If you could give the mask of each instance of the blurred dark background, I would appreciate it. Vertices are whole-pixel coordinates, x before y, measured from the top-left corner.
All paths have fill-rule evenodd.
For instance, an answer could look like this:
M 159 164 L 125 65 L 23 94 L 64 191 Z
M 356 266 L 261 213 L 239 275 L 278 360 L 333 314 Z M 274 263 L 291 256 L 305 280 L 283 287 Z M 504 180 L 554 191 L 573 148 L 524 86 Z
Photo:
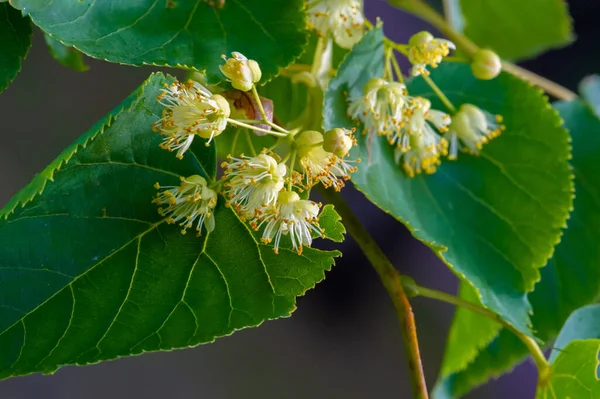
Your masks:
M 298 301 L 298 309 L 291 318 L 267 322 L 259 328 L 245 330 L 211 344 L 173 352 L 157 353 L 84 367 L 65 367 L 52 376 L 33 375 L 0 382 L 0 397 L 9 399 L 116 398 L 339 398 L 410 398 L 411 394 L 399 328 L 393 309 L 376 275 L 350 238 L 340 247 L 344 254 L 326 280 Z M 3 144 L 0 149 L 0 205 L 4 204 L 67 146 L 139 85 L 153 69 L 127 67 L 86 59 L 92 70 L 85 73 L 74 72 L 59 65 L 48 54 L 41 34 L 36 32 L 32 49 L 19 76 L 0 97 Z M 347 189 L 345 194 L 365 224 L 401 272 L 413 276 L 420 284 L 455 293 L 457 280 L 425 246 L 413 239 L 404 227 L 365 200 L 360 193 Z M 600 1 L 569 0 L 578 40 L 567 48 L 550 52 L 534 60 L 522 63 L 526 67 L 574 90 L 583 76 L 600 71 L 598 52 Z M 432 387 L 439 371 L 447 333 L 455 309 L 426 299 L 418 299 L 413 302 L 428 384 Z M 511 373 L 473 392 L 468 398 L 533 398 L 535 389 L 535 368 L 529 360 Z M 365 0 L 366 12 L 370 19 L 382 16 L 387 34 L 397 40 L 406 42 L 411 34 L 428 27 L 423 22 L 388 6 L 384 0 Z

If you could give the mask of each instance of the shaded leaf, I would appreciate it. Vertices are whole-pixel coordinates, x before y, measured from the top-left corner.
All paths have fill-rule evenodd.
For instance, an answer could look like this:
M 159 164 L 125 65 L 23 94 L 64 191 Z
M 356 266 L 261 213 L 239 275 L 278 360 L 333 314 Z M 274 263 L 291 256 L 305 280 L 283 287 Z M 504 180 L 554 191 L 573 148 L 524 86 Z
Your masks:
M 178 184 L 180 175 L 200 174 L 212 181 L 216 176 L 215 146 L 206 147 L 203 140 L 197 139 L 182 161 L 158 147 L 162 137 L 152 131 L 151 126 L 160 116 L 162 109 L 156 98 L 163 84 L 171 81 L 158 73 L 153 76 L 115 111 L 91 129 L 16 196 L 2 211 L 5 218 L 0 221 L 0 239 L 3 243 L 0 270 L 0 378 L 39 372 L 52 372 L 62 365 L 92 363 L 145 352 L 194 346 L 271 319 L 289 316 L 295 308 L 295 299 L 323 279 L 338 253 L 306 248 L 301 256 L 283 246 L 277 256 L 271 247 L 260 242 L 254 234 L 221 199 L 215 210 L 216 229 L 197 238 L 194 234 L 181 235 L 177 226 L 165 224 L 151 200 L 156 191 L 152 186 L 157 180 L 163 185 Z M 335 238 L 340 229 L 331 209 L 323 225 Z
M 0 52 L 0 91 L 1 93 L 16 76 L 21 68 L 21 63 L 27 54 L 31 44 L 32 28 L 29 18 L 22 16 L 20 11 L 13 8 L 7 3 L 2 3 L 0 6 L 0 43 L 2 43 L 2 48 Z
M 223 8 L 213 7 L 205 0 L 185 1 L 169 1 L 139 0 L 135 2 L 111 2 L 88 0 L 83 1 L 57 0 L 50 2 L 40 2 L 36 0 L 13 0 L 12 4 L 19 9 L 26 9 L 33 22 L 46 32 L 67 46 L 71 46 L 92 57 L 129 65 L 150 65 L 205 69 L 209 80 L 216 81 L 223 79 L 218 67 L 224 61 L 218 56 L 237 51 L 256 61 L 261 65 L 264 81 L 278 73 L 279 67 L 288 65 L 300 54 L 307 38 L 302 0 L 226 0 Z
M 524 81 L 504 73 L 492 81 L 479 81 L 472 76 L 466 64 L 444 64 L 432 72 L 432 77 L 454 104 L 472 103 L 505 118 L 506 132 L 486 146 L 480 157 L 461 155 L 456 162 L 445 161 L 435 174 L 408 178 L 394 161 L 392 148 L 382 136 L 372 140 L 370 158 L 366 136 L 358 135 L 359 146 L 350 155 L 364 160 L 352 177 L 353 182 L 370 200 L 408 226 L 414 236 L 430 246 L 459 277 L 465 278 L 480 292 L 481 302 L 528 335 L 530 303 L 526 295 L 539 279 L 539 270 L 548 260 L 565 224 L 572 200 L 572 179 L 568 164 L 569 152 L 568 133 L 560 126 L 561 120 L 540 91 Z M 370 78 L 383 76 L 383 34 L 378 28 L 368 33 L 345 60 L 326 94 L 325 128 L 353 126 L 346 114 L 348 95 L 361 95 L 364 85 Z M 409 93 L 430 98 L 434 108 L 443 109 L 443 105 L 420 77 L 408 83 Z
M 67 47 L 47 34 L 44 34 L 44 38 L 51 54 L 54 59 L 64 66 L 79 72 L 84 72 L 90 69 L 84 62 L 83 54 L 77 50 L 71 47 Z
M 480 46 L 493 49 L 501 58 L 516 59 L 531 58 L 549 49 L 565 46 L 573 41 L 574 37 L 571 18 L 569 14 L 566 1 L 562 0 L 501 0 L 460 0 L 460 4 L 464 21 L 464 34 Z
M 455 313 L 455 318 L 448 335 L 446 348 L 440 376 L 445 377 L 464 369 L 473 361 L 480 351 L 486 347 L 498 334 L 502 327 L 498 322 L 482 316 L 481 315 L 466 308 L 458 307 Z M 481 305 L 478 298 L 477 292 L 471 287 L 467 281 L 461 281 L 459 288 L 459 296 L 464 300 Z
M 571 314 L 563 326 L 556 340 L 553 345 L 553 349 L 549 360 L 553 363 L 556 359 L 564 350 L 571 341 L 589 339 L 600 339 L 600 305 L 589 305 L 578 309 Z
M 532 321 L 534 330 L 539 338 L 547 342 L 555 337 L 571 313 L 576 309 L 596 301 L 600 294 L 600 249 L 597 244 L 597 231 L 600 231 L 600 178 L 597 173 L 597 155 L 600 151 L 600 121 L 589 107 L 581 101 L 577 101 L 557 103 L 556 106 L 572 136 L 573 155 L 572 163 L 575 180 L 576 195 L 574 201 L 574 209 L 568 221 L 568 227 L 555 250 L 554 256 L 542 270 L 542 279 L 529 296 L 533 311 Z M 459 390 L 455 390 L 455 397 L 467 392 L 488 379 L 491 375 L 497 376 L 508 371 L 525 358 L 528 353 L 525 347 L 508 333 L 502 333 L 491 345 L 480 353 L 474 363 L 465 370 L 452 378 Z M 499 346 L 503 351 L 496 351 Z

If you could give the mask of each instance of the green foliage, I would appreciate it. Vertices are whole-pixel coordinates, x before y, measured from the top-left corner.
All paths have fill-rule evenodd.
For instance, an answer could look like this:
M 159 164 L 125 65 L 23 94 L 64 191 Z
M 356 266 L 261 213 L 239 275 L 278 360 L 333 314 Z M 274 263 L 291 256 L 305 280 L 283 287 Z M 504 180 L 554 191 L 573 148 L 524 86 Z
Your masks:
M 553 363 L 549 380 L 545 382 L 544 386 L 539 387 L 536 396 L 537 399 L 554 399 L 563 398 L 592 399 L 600 397 L 600 383 L 597 369 L 599 364 L 598 357 L 600 350 L 600 340 L 596 339 L 589 339 L 591 340 L 572 341 L 561 353 Z
M 171 80 L 156 73 L 117 109 L 86 133 L 14 198 L 2 211 L 5 218 L 0 222 L 0 239 L 3 243 L 0 284 L 0 378 L 39 372 L 52 372 L 62 365 L 92 363 L 145 352 L 194 346 L 271 319 L 289 316 L 295 308 L 295 298 L 321 281 L 339 253 L 308 248 L 300 255 L 284 246 L 277 255 L 255 235 L 221 199 L 215 210 L 216 230 L 197 238 L 194 234 L 181 235 L 177 227 L 164 222 L 151 201 L 156 192 L 152 185 L 157 181 L 163 185 L 178 184 L 180 176 L 200 174 L 212 182 L 216 173 L 215 149 L 198 139 L 181 162 L 173 154 L 159 148 L 160 136 L 150 128 L 163 111 L 156 98 L 162 85 Z M 326 235 L 336 240 L 342 239 L 344 230 L 333 207 L 325 207 L 322 222 Z
M 501 325 L 497 322 L 465 308 L 460 307 L 456 309 L 455 317 L 455 321 L 451 327 L 447 341 L 446 351 L 444 355 L 444 362 L 442 365 L 441 376 L 446 377 L 464 369 L 469 365 L 482 349 L 486 347 L 498 334 L 501 329 Z M 459 289 L 459 296 L 463 299 L 481 306 L 477 293 L 470 285 L 467 281 L 461 281 Z
M 589 305 L 578 309 L 571 314 L 565 323 L 553 345 L 553 349 L 549 361 L 554 362 L 557 358 L 565 349 L 570 342 L 575 340 L 592 339 L 600 339 L 600 305 Z
M 22 16 L 20 12 L 12 7 L 7 3 L 2 3 L 0 6 L 0 42 L 2 46 L 0 53 L 0 91 L 1 93 L 16 76 L 21 68 L 21 63 L 27 54 L 31 44 L 32 28 L 29 18 Z
M 13 5 L 20 9 L 26 9 L 33 22 L 51 36 L 67 46 L 71 46 L 92 57 L 130 65 L 151 65 L 190 68 L 205 70 L 210 81 L 222 80 L 218 67 L 222 62 L 218 55 L 238 51 L 261 64 L 264 82 L 279 72 L 278 68 L 290 64 L 301 52 L 307 38 L 302 0 L 226 0 L 223 8 L 217 8 L 202 0 L 190 1 L 165 1 L 143 0 L 134 3 L 126 2 L 81 1 L 61 0 L 46 2 L 35 0 L 14 0 Z
M 559 102 L 556 106 L 572 136 L 573 156 L 572 163 L 575 180 L 576 195 L 574 201 L 574 209 L 568 222 L 568 228 L 564 233 L 560 243 L 556 248 L 554 256 L 542 270 L 542 279 L 529 296 L 533 311 L 532 321 L 534 330 L 539 337 L 546 342 L 555 337 L 569 316 L 575 309 L 595 301 L 600 294 L 600 250 L 597 245 L 596 232 L 600 231 L 600 178 L 597 173 L 597 155 L 600 150 L 600 121 L 589 107 L 581 101 Z M 454 395 L 459 395 L 486 381 L 489 377 L 501 374 L 509 370 L 527 355 L 527 349 L 508 333 L 503 333 L 478 355 L 477 359 L 465 370 L 449 378 L 453 381 Z M 449 342 L 450 346 L 461 345 L 455 341 Z M 454 323 L 463 324 L 457 316 Z M 449 382 L 439 382 L 447 387 Z M 455 362 L 446 358 L 444 362 Z M 481 316 L 480 322 L 486 323 Z
M 460 0 L 465 35 L 481 47 L 491 48 L 503 58 L 512 59 L 518 59 L 531 58 L 549 49 L 564 46 L 572 42 L 574 38 L 571 21 L 565 0 L 501 0 Z
M 471 74 L 468 66 L 461 64 L 443 64 L 430 75 L 454 104 L 472 103 L 492 113 L 504 115 L 506 128 L 501 137 L 486 145 L 480 157 L 462 154 L 456 162 L 447 161 L 432 175 L 409 178 L 394 161 L 392 148 L 383 137 L 376 137 L 371 142 L 363 135 L 358 135 L 359 146 L 351 155 L 363 159 L 358 171 L 353 174 L 353 182 L 371 201 L 409 227 L 414 236 L 430 246 L 461 278 L 465 278 L 479 291 L 481 302 L 525 333 L 529 334 L 529 312 L 531 308 L 526 296 L 540 278 L 539 270 L 548 260 L 565 224 L 572 200 L 572 178 L 567 161 L 570 156 L 567 131 L 560 127 L 561 120 L 540 91 L 524 81 L 504 73 L 492 81 L 478 81 Z M 354 124 L 346 117 L 347 95 L 361 95 L 364 85 L 370 78 L 382 76 L 383 40 L 381 29 L 372 31 L 356 45 L 339 69 L 326 94 L 325 111 L 325 129 L 340 126 L 350 127 Z M 408 83 L 409 94 L 427 97 L 438 110 L 444 107 L 420 77 Z
M 600 397 L 600 379 L 598 366 L 600 365 L 599 355 L 600 349 L 600 305 L 592 305 L 575 310 L 569 317 L 562 329 L 555 343 L 550 359 L 552 366 L 549 376 L 539 385 L 536 398 L 540 399 L 553 398 L 595 398 Z
M 51 55 L 55 59 L 62 65 L 79 72 L 85 72 L 90 68 L 85 64 L 82 53 L 72 47 L 68 47 L 44 33 L 44 38 L 45 40 Z

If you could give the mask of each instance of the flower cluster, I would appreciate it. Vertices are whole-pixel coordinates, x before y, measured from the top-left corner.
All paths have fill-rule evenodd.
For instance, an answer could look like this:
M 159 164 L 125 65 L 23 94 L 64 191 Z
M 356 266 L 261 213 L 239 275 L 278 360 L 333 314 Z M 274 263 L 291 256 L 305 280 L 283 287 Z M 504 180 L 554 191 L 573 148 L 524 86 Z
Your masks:
M 315 29 L 321 37 L 327 37 L 331 34 L 338 45 L 343 48 L 351 48 L 363 37 L 364 19 L 362 11 L 362 2 L 358 0 L 309 0 L 307 4 L 308 8 L 309 24 L 311 28 Z
M 440 162 L 441 156 L 446 155 L 448 146 L 445 138 L 440 135 L 446 131 L 451 121 L 450 116 L 442 112 L 431 108 L 431 104 L 426 98 L 409 96 L 404 84 L 396 82 L 391 82 L 378 78 L 369 81 L 365 87 L 363 95 L 351 98 L 348 112 L 351 117 L 361 121 L 365 128 L 365 133 L 382 135 L 387 137 L 389 143 L 397 147 L 396 158 L 408 175 L 413 176 L 420 173 L 434 173 Z
M 283 162 L 275 152 L 264 150 L 257 156 L 249 157 L 242 155 L 238 157 L 229 156 L 228 161 L 221 163 L 224 170 L 224 192 L 227 199 L 227 205 L 233 207 L 241 217 L 247 220 L 253 229 L 258 230 L 264 226 L 262 240 L 266 243 L 274 242 L 274 252 L 278 253 L 282 236 L 289 235 L 293 249 L 301 253 L 304 246 L 311 246 L 313 236 L 322 236 L 322 230 L 317 223 L 320 205 L 309 200 L 301 199 L 298 193 L 310 188 L 316 184 L 321 183 L 325 186 L 340 190 L 351 173 L 356 170 L 351 161 L 345 159 L 350 149 L 356 142 L 350 131 L 343 129 L 332 129 L 324 134 L 316 131 L 304 131 L 293 137 L 292 151 Z M 285 165 L 290 161 L 290 166 Z M 300 167 L 295 170 L 295 165 Z
M 255 85 L 261 78 L 260 66 L 237 51 L 219 68 L 233 88 L 244 92 L 251 91 L 250 95 L 258 102 L 262 119 L 235 119 L 239 113 L 235 102 L 211 91 L 197 82 L 175 82 L 162 90 L 157 100 L 164 106 L 163 115 L 153 126 L 164 137 L 160 148 L 177 152 L 176 157 L 182 159 L 197 136 L 207 140 L 206 144 L 224 131 L 229 124 L 278 137 L 284 153 L 280 156 L 275 150 L 277 145 L 254 156 L 230 156 L 220 165 L 224 169 L 222 180 L 208 184 L 205 178 L 195 175 L 183 178 L 178 186 L 162 186 L 156 182 L 155 189 L 160 190 L 153 201 L 159 206 L 159 212 L 169 224 L 179 224 L 182 234 L 194 227 L 198 235 L 205 231 L 210 232 L 215 229 L 214 209 L 217 205 L 218 193 L 224 194 L 228 205 L 255 230 L 263 229 L 262 242 L 273 243 L 275 252 L 279 253 L 282 237 L 289 236 L 292 248 L 301 253 L 304 246 L 311 246 L 313 237 L 323 235 L 318 216 L 321 204 L 299 197 L 301 193 L 320 183 L 339 191 L 355 169 L 354 162 L 346 158 L 352 146 L 356 144 L 353 132 L 345 129 L 332 129 L 324 134 L 316 131 L 289 131 L 269 120 Z M 337 17 L 362 18 L 362 14 L 353 14 L 354 6 L 336 8 Z M 316 8 L 327 6 L 327 13 L 346 1 L 324 2 Z M 344 32 L 346 41 L 353 35 L 348 27 Z M 333 34 L 338 38 L 343 34 L 333 29 Z
M 450 160 L 456 159 L 458 150 L 476 155 L 485 143 L 499 135 L 504 128 L 501 124 L 502 120 L 500 116 L 494 116 L 470 104 L 464 104 L 453 117 L 441 111 L 431 108 L 431 102 L 423 97 L 410 97 L 404 84 L 375 77 L 365 85 L 362 95 L 350 97 L 348 111 L 349 116 L 362 122 L 365 134 L 386 136 L 389 143 L 395 146 L 395 160 L 411 178 L 420 173 L 433 174 L 441 162 L 442 157 L 447 155 Z

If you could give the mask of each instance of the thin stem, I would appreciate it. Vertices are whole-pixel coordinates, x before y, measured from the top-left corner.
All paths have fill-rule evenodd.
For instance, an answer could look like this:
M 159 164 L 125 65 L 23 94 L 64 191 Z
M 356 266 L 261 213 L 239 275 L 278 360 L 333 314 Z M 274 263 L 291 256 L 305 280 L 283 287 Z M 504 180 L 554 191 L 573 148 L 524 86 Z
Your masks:
M 559 99 L 566 100 L 573 100 L 577 99 L 578 95 L 570 90 L 548 79 L 534 73 L 515 64 L 506 61 L 502 61 L 502 67 L 505 71 L 529 81 L 535 85 L 541 88 L 549 94 Z
M 391 59 L 393 56 L 393 48 L 389 47 L 385 49 L 385 69 L 384 78 L 389 78 L 387 79 L 393 80 L 393 75 L 391 67 Z
M 471 58 L 475 52 L 479 50 L 478 46 L 468 38 L 456 30 L 445 20 L 443 16 L 430 6 L 421 0 L 389 0 L 390 4 L 406 10 L 412 13 L 431 24 L 444 34 L 459 47 Z M 567 100 L 571 100 L 577 98 L 576 94 L 568 89 L 537 74 L 509 62 L 502 61 L 502 69 L 507 72 L 525 79 L 539 87 L 551 95 L 560 99 Z
M 409 370 L 415 399 L 428 399 L 428 392 L 422 366 L 414 317 L 410 303 L 403 288 L 398 272 L 360 222 L 341 196 L 333 190 L 322 189 L 321 192 L 326 201 L 334 205 L 337 212 L 341 215 L 343 224 L 359 246 L 377 273 L 393 303 L 400 323 L 404 343 L 407 353 Z
M 241 128 L 237 128 L 232 141 L 231 152 L 232 155 L 235 154 L 235 150 L 238 138 L 240 134 L 241 130 Z
M 325 50 L 325 40 L 323 37 L 319 37 L 317 43 L 313 60 L 313 63 L 311 69 L 311 74 L 316 77 L 321 67 L 322 59 L 322 55 Z
M 452 295 L 439 291 L 419 286 L 413 286 L 411 291 L 415 292 L 417 295 L 438 300 L 458 306 L 460 306 L 480 314 L 497 322 L 517 336 L 526 346 L 533 358 L 538 369 L 540 381 L 544 380 L 547 376 L 550 370 L 550 366 L 538 344 L 530 337 L 518 330 L 495 313 L 486 308 Z
M 421 75 L 425 81 L 432 89 L 435 93 L 449 110 L 452 113 L 456 113 L 456 109 L 455 107 L 445 94 L 441 91 L 437 85 L 428 75 L 422 74 Z
M 253 144 L 252 139 L 248 130 L 245 130 L 245 136 L 246 140 L 251 152 L 253 157 L 257 157 L 257 153 Z
M 392 65 L 397 76 L 398 81 L 402 83 L 404 83 L 404 77 L 402 73 L 401 69 L 395 55 L 392 55 L 391 59 L 392 63 Z
M 288 133 L 281 133 L 257 127 L 234 119 L 228 118 L 227 117 L 227 122 L 234 125 L 246 128 L 252 130 L 261 132 L 279 137 L 286 137 Z
M 265 111 L 261 100 L 256 88 L 253 84 L 252 89 L 252 93 L 255 101 L 258 106 L 259 110 L 260 113 L 263 119 L 263 123 L 264 123 L 268 125 L 282 133 L 288 134 L 290 132 L 285 129 L 271 122 L 267 116 Z
M 291 159 L 290 166 L 288 170 L 289 175 L 288 186 L 288 191 L 292 192 L 293 180 L 293 175 L 295 166 L 296 158 L 296 151 L 294 148 L 291 153 Z

